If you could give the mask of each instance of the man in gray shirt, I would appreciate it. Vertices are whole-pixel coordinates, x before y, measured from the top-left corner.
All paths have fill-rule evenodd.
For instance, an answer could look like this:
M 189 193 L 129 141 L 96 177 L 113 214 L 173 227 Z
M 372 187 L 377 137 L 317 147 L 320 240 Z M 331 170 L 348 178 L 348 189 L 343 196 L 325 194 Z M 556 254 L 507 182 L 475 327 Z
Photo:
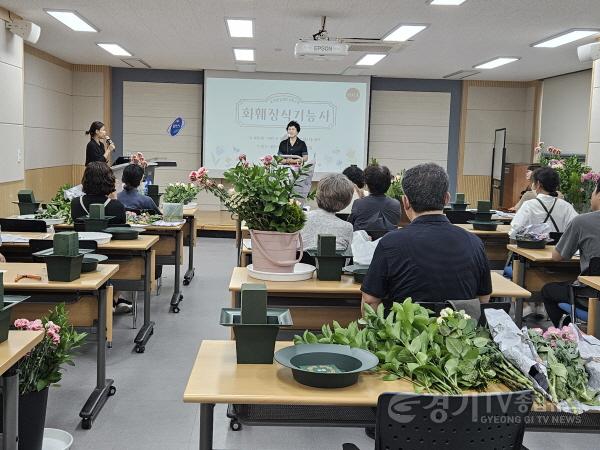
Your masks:
M 385 195 L 391 184 L 391 174 L 388 168 L 384 166 L 374 165 L 370 165 L 364 170 L 365 181 L 369 190 L 370 195 L 354 201 L 348 221 L 352 223 L 355 231 L 364 230 L 371 234 L 371 232 L 383 234 L 388 231 L 397 230 L 401 215 L 401 206 L 399 201 Z
M 571 259 L 576 252 L 580 251 L 580 268 L 582 274 L 586 274 L 589 268 L 591 259 L 595 257 L 600 257 L 600 184 L 598 184 L 590 199 L 592 212 L 575 217 L 566 228 L 563 235 L 553 251 L 552 259 L 557 262 Z M 556 327 L 559 323 L 564 312 L 558 307 L 558 303 L 569 303 L 569 286 L 572 282 L 564 283 L 550 283 L 545 285 L 542 290 L 542 295 L 547 313 Z

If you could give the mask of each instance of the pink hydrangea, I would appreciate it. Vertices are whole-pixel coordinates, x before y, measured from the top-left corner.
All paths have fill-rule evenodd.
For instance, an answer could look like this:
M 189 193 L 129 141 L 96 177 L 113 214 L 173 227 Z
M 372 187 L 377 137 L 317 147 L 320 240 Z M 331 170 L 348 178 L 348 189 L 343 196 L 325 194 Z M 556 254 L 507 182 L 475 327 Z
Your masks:
M 30 322 L 28 326 L 28 330 L 39 331 L 43 329 L 44 328 L 41 320 L 40 319 L 36 319 L 36 320 Z
M 15 320 L 14 325 L 17 329 L 24 329 L 24 330 L 29 328 L 30 322 L 28 319 L 22 318 L 20 319 Z

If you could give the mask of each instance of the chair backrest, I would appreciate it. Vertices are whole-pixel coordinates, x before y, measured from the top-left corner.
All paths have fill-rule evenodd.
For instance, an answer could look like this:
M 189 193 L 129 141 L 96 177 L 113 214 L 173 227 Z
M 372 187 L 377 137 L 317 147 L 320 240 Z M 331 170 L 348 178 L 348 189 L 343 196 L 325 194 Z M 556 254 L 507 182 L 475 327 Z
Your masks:
M 483 327 L 487 326 L 487 320 L 485 316 L 485 309 L 500 309 L 504 310 L 508 315 L 511 307 L 511 302 L 489 302 L 487 303 L 482 303 L 480 306 L 481 310 L 481 314 L 478 323 L 478 325 Z
M 592 257 L 588 268 L 588 272 L 590 276 L 600 276 L 600 257 Z
M 532 391 L 513 392 L 458 396 L 426 395 L 399 393 L 385 393 L 379 396 L 376 421 L 376 450 L 420 449 L 439 448 L 470 450 L 488 448 L 521 449 L 525 426 L 525 419 L 531 408 L 533 397 Z
M 449 210 L 445 210 L 444 212 L 447 218 L 451 223 L 456 224 L 467 224 L 469 220 L 475 220 L 475 213 L 471 211 Z
M 44 220 L 14 219 L 10 219 L 4 218 L 0 220 L 0 227 L 2 231 L 23 232 L 46 232 L 47 226 Z

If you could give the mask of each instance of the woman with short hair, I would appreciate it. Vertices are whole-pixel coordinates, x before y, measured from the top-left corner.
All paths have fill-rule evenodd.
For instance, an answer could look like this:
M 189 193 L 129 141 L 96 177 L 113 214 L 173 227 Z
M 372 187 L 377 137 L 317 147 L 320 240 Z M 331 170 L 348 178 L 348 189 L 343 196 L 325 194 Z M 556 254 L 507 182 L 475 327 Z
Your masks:
M 306 250 L 317 249 L 318 234 L 330 234 L 336 236 L 336 248 L 341 251 L 346 250 L 352 242 L 353 228 L 350 223 L 338 218 L 335 214 L 346 207 L 350 203 L 354 190 L 352 182 L 344 175 L 340 174 L 332 174 L 322 178 L 317 187 L 316 200 L 318 208 L 307 213 L 307 219 L 304 227 L 301 231 L 304 248 Z
M 74 222 L 83 217 L 89 215 L 89 206 L 92 204 L 105 204 L 105 216 L 114 216 L 110 221 L 111 224 L 122 224 L 126 223 L 126 219 L 125 208 L 121 202 L 111 196 L 116 191 L 115 186 L 115 177 L 110 167 L 106 163 L 94 161 L 88 164 L 83 174 L 82 181 L 84 195 L 71 200 L 71 216 Z
M 161 213 L 153 199 L 139 192 L 138 189 L 143 178 L 144 170 L 140 165 L 134 164 L 129 164 L 123 171 L 122 177 L 123 189 L 117 196 L 118 200 L 125 206 L 125 208 L 143 211 L 148 211 L 154 214 L 161 214 Z

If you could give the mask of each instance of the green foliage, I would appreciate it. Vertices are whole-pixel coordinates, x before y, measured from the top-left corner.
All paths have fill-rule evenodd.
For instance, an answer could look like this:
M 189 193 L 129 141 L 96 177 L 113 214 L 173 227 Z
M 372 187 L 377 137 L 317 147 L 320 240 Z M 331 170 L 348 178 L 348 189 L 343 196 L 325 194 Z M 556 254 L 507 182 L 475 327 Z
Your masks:
M 562 159 L 558 159 L 552 156 L 545 155 L 540 158 L 541 165 L 550 167 L 556 170 L 560 177 L 560 183 L 559 190 L 564 196 L 566 200 L 574 205 L 579 211 L 586 206 L 589 200 L 586 190 L 582 188 L 582 176 L 591 171 L 591 168 L 580 162 L 577 157 L 573 156 Z
M 163 202 L 168 203 L 179 203 L 186 204 L 194 200 L 201 189 L 197 186 L 191 183 L 170 183 L 167 187 L 163 196 Z
M 431 317 L 431 312 L 408 298 L 402 303 L 394 303 L 388 316 L 384 318 L 384 308 L 381 303 L 376 311 L 366 304 L 364 317 L 345 328 L 333 321 L 333 328 L 325 324 L 318 336 L 308 331 L 294 339 L 294 343 L 335 343 L 369 350 L 379 358 L 379 370 L 386 372 L 384 379 L 389 381 L 400 379 L 410 379 L 419 391 L 459 395 L 465 390 L 484 390 L 490 383 L 503 382 L 513 389 L 533 388 L 532 382 L 503 357 L 485 329 L 477 327 L 476 322 L 463 312 L 456 312 L 447 307 L 438 318 Z
M 249 164 L 242 154 L 237 165 L 224 173 L 223 178 L 233 186 L 231 190 L 227 190 L 221 185 L 216 184 L 205 176 L 200 175 L 197 182 L 205 189 L 211 192 L 220 199 L 231 213 L 237 215 L 240 220 L 244 220 L 250 229 L 264 231 L 273 231 L 291 233 L 299 231 L 304 225 L 306 217 L 297 199 L 301 197 L 294 191 L 301 178 L 307 177 L 311 164 L 302 164 L 296 169 L 292 169 L 286 166 L 278 165 L 282 158 L 278 157 L 265 157 L 262 164 Z M 205 170 L 199 170 L 199 174 L 204 174 Z
M 69 184 L 65 184 L 60 187 L 55 195 L 46 206 L 46 208 L 40 213 L 35 216 L 36 219 L 64 219 L 67 224 L 72 223 L 71 214 L 71 202 L 64 197 L 64 192 L 73 186 Z
M 43 329 L 45 333 L 43 340 L 26 356 L 17 364 L 20 372 L 20 394 L 31 392 L 40 391 L 52 384 L 58 383 L 62 377 L 61 369 L 64 364 L 74 366 L 72 355 L 74 350 L 82 346 L 87 335 L 86 333 L 79 333 L 75 331 L 70 323 L 64 304 L 59 304 L 45 317 L 35 327 L 35 322 L 30 322 L 30 328 L 17 327 L 23 329 Z M 61 342 L 56 343 L 52 338 L 52 325 L 60 327 L 58 333 Z
M 387 196 L 395 199 L 400 201 L 402 196 L 404 195 L 402 185 L 402 179 L 405 171 L 403 169 L 400 173 L 393 178 L 390 186 L 386 194 Z

